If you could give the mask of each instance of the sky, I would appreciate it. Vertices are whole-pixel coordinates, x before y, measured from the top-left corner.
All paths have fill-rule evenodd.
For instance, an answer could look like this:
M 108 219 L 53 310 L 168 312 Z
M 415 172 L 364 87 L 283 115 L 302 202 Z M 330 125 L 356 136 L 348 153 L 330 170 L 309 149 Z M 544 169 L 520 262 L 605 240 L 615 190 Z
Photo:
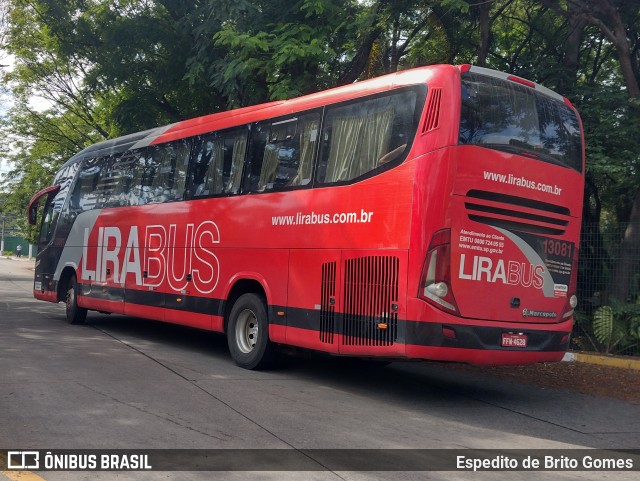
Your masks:
M 4 84 L 0 84 L 0 118 L 5 117 L 13 104 L 13 99 L 11 93 L 10 86 L 3 83 Z M 15 60 L 12 56 L 7 54 L 0 49 L 0 65 L 3 65 L 3 69 L 11 71 L 13 68 Z M 30 102 L 31 107 L 37 110 L 44 110 L 50 106 L 50 103 L 40 97 L 33 97 Z M 0 159 L 0 182 L 4 177 L 4 176 L 12 167 Z
M 0 86 L 0 118 L 5 117 L 12 104 L 12 98 L 8 86 L 3 83 Z M 11 70 L 14 62 L 12 57 L 5 54 L 0 49 L 0 65 L 3 65 L 2 69 L 7 69 Z M 4 161 L 0 160 L 0 181 L 3 179 L 4 175 L 10 168 Z
M 11 99 L 9 94 L 5 91 L 4 84 L 0 88 L 0 119 L 6 115 L 7 111 L 11 104 Z M 0 181 L 3 179 L 4 175 L 9 169 L 7 163 L 0 159 Z

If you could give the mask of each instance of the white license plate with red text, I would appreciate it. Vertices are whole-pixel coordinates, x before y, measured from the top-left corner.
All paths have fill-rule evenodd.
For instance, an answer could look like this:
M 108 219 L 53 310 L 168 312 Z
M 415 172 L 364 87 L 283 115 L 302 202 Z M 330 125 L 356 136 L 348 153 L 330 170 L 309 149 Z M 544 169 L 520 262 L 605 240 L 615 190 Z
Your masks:
M 502 333 L 501 345 L 502 347 L 527 348 L 527 336 L 523 334 Z

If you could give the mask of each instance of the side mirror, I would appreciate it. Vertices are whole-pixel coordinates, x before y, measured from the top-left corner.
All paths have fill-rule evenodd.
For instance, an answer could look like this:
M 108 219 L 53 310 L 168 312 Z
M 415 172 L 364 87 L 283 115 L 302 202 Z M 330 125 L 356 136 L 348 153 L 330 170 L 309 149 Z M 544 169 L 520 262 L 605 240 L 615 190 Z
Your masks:
M 31 225 L 36 225 L 37 223 L 37 210 L 38 204 L 37 202 L 29 206 L 28 213 L 28 223 Z
M 37 222 L 37 213 L 39 200 L 46 195 L 54 195 L 60 190 L 61 186 L 59 185 L 54 185 L 43 189 L 32 197 L 29 203 L 28 210 L 28 223 L 31 225 L 35 225 Z

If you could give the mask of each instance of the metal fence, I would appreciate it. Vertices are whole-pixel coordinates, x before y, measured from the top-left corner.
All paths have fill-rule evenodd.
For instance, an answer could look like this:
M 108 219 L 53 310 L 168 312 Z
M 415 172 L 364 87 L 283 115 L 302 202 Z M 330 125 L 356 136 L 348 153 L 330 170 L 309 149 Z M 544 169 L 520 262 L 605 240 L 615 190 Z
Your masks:
M 582 230 L 579 268 L 578 275 L 578 305 L 572 343 L 572 349 L 601 352 L 611 354 L 640 355 L 640 224 L 602 224 L 584 224 Z
M 9 256 L 34 257 L 37 253 L 37 247 L 32 245 L 21 236 L 10 235 L 10 236 L 5 235 L 0 242 L 0 254 Z M 19 245 L 21 249 L 17 249 Z
M 29 243 L 25 238 L 24 234 L 19 228 L 12 225 L 8 222 L 9 218 L 0 215 L 0 255 L 5 255 L 14 256 L 20 251 L 20 255 L 28 258 L 29 254 L 34 257 L 37 253 L 37 247 L 29 244 Z M 18 248 L 20 245 L 20 250 Z

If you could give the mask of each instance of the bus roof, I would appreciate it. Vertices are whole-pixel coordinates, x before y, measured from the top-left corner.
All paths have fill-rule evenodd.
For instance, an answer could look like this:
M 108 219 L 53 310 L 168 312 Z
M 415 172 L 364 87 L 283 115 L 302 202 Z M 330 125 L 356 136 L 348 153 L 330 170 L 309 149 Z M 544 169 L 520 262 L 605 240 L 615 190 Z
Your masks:
M 311 109 L 400 87 L 425 83 L 437 73 L 458 68 L 451 65 L 435 65 L 402 71 L 288 100 L 270 102 L 207 115 L 127 135 L 97 143 L 86 148 L 71 158 L 65 165 L 77 162 L 89 158 L 114 154 L 150 145 L 161 144 L 170 141 L 243 125 L 253 122 Z
M 153 143 L 161 143 L 182 138 L 228 128 L 252 122 L 286 115 L 372 94 L 410 85 L 424 84 L 437 73 L 448 70 L 459 70 L 455 67 L 450 65 L 436 65 L 402 71 L 378 77 L 284 101 L 274 102 L 209 115 L 174 124 L 161 135 Z
M 339 102 L 401 87 L 426 83 L 432 78 L 440 74 L 450 74 L 471 68 L 475 72 L 502 78 L 508 78 L 508 74 L 493 70 L 466 65 L 459 67 L 451 65 L 433 65 L 406 70 L 303 96 L 288 100 L 270 102 L 202 116 L 104 141 L 88 147 L 72 157 L 65 165 L 77 162 L 87 158 L 109 155 L 139 148 L 235 127 L 258 121 L 312 109 Z M 563 98 L 556 93 L 536 84 L 537 90 L 555 98 Z

